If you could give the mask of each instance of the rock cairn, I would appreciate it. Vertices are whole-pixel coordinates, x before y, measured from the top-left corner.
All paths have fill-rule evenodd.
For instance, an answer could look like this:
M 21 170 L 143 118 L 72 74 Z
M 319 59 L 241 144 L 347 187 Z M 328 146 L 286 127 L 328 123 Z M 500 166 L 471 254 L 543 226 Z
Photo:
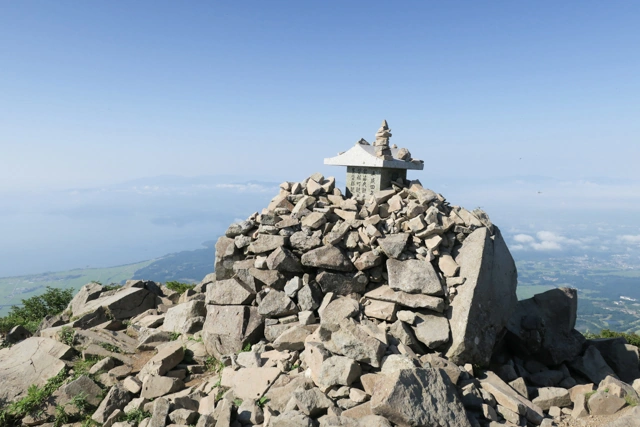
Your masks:
M 30 385 L 58 384 L 55 391 L 25 413 L 15 408 L 0 418 L 6 425 L 79 426 L 91 422 L 106 427 L 243 427 L 345 427 L 590 426 L 625 427 L 639 425 L 640 360 L 638 350 L 621 339 L 586 340 L 575 329 L 578 296 L 574 289 L 555 289 L 519 302 L 515 299 L 516 268 L 500 233 L 483 211 L 450 206 L 443 197 L 415 182 L 399 181 L 364 202 L 342 197 L 333 180 L 316 173 L 302 183 L 282 183 L 280 192 L 265 210 L 231 226 L 216 244 L 215 271 L 194 288 L 180 294 L 151 281 L 130 281 L 114 290 L 95 283 L 84 285 L 62 315 L 45 317 L 35 337 L 19 326 L 4 339 L 14 345 L 0 350 L 0 407 L 27 395 Z

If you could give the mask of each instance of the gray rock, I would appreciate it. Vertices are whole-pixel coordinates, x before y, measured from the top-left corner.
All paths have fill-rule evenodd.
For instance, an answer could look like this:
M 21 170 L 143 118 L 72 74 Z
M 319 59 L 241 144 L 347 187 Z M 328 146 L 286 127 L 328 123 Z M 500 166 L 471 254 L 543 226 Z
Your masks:
M 252 277 L 256 283 L 256 290 L 262 287 L 267 287 L 272 288 L 277 290 L 281 290 L 285 287 L 286 280 L 282 273 L 274 270 L 262 270 L 254 268 L 250 268 L 248 272 L 251 277 Z
M 267 259 L 267 267 L 271 270 L 275 270 L 283 272 L 298 273 L 303 271 L 302 265 L 298 257 L 285 247 L 279 247 L 270 254 Z
M 109 391 L 93 414 L 92 418 L 96 423 L 104 424 L 114 411 L 124 409 L 131 399 L 131 394 L 119 385 L 114 385 Z
M 22 341 L 31 336 L 31 332 L 30 332 L 25 328 L 21 325 L 14 326 L 7 334 L 5 338 L 7 342 L 12 343 L 16 343 Z
M 517 304 L 516 290 L 517 282 L 517 273 L 514 261 L 499 231 L 496 226 L 494 236 L 490 236 L 487 228 L 479 228 L 466 238 L 455 261 L 460 265 L 460 277 L 465 279 L 464 285 L 457 288 L 457 295 L 450 305 L 448 316 L 451 332 L 451 344 L 445 356 L 458 365 L 468 363 L 484 365 L 489 362 L 497 336 L 507 323 Z
M 241 306 L 225 306 L 211 305 L 207 307 L 207 315 L 202 334 L 204 343 L 207 353 L 213 356 L 219 360 L 222 356 L 237 353 L 248 343 L 253 344 L 257 343 L 263 335 L 264 325 L 262 320 L 262 316 L 258 313 L 257 307 Z
M 433 368 L 437 368 L 443 370 L 446 374 L 450 380 L 453 385 L 457 384 L 459 377 L 460 379 L 461 372 L 460 368 L 452 362 L 445 358 L 439 356 L 434 353 L 423 355 L 420 359 L 423 364 L 428 364 Z
M 174 424 L 183 425 L 191 425 L 196 421 L 198 417 L 198 412 L 186 409 L 177 409 L 169 414 L 169 418 Z
M 470 427 L 464 407 L 459 399 L 455 388 L 439 370 L 431 368 L 417 368 L 412 370 L 408 369 L 397 371 L 391 374 L 383 376 L 375 384 L 371 398 L 370 405 L 373 414 L 379 415 L 396 424 L 410 426 L 428 426 L 435 425 L 443 427 Z
M 338 247 L 328 245 L 330 246 L 323 246 L 312 250 L 302 255 L 301 261 L 304 266 L 328 269 L 333 270 L 349 272 L 354 270 L 354 267 L 350 260 L 346 257 Z
M 272 251 L 282 246 L 286 245 L 287 240 L 284 236 L 274 235 L 260 234 L 257 240 L 250 244 L 248 248 L 249 251 L 255 254 L 259 254 Z
M 279 351 L 283 351 L 287 350 L 292 351 L 300 351 L 305 349 L 305 340 L 312 332 L 313 327 L 309 328 L 298 325 L 291 327 L 281 334 L 272 344 L 273 348 Z
M 480 382 L 483 390 L 487 392 L 501 405 L 514 412 L 525 416 L 527 421 L 535 425 L 540 425 L 544 417 L 544 413 L 541 408 L 522 396 L 496 375 L 492 372 L 486 371 L 482 377 L 480 377 Z
M 640 427 L 640 407 L 635 407 L 616 420 L 608 423 L 602 427 Z
M 541 362 L 546 365 L 556 365 L 574 359 L 582 349 L 584 338 L 580 333 L 574 330 L 577 312 L 577 290 L 566 288 L 558 288 L 536 295 L 530 299 L 519 301 L 516 310 L 507 324 L 507 342 L 510 349 L 517 355 L 523 358 L 532 358 Z
M 326 412 L 328 408 L 333 406 L 333 402 L 323 393 L 317 388 L 311 388 L 313 389 L 297 391 L 293 393 L 293 397 L 299 410 L 303 413 L 314 418 Z
M 170 332 L 175 332 L 188 333 L 189 331 L 185 329 L 185 326 L 189 320 L 198 317 L 202 317 L 206 315 L 206 307 L 204 301 L 195 300 L 188 302 L 169 308 L 165 316 L 163 325 L 161 329 Z
M 148 427 L 165 427 L 169 413 L 171 405 L 170 401 L 165 398 L 161 398 L 155 399 L 152 406 L 152 416 L 149 422 Z
M 101 308 L 107 311 L 114 320 L 121 320 L 130 318 L 156 307 L 156 295 L 145 289 L 137 288 L 123 288 L 110 295 L 103 296 L 103 294 L 98 298 L 83 305 L 75 315 L 80 317 L 85 314 L 92 313 Z
M 596 391 L 588 400 L 587 404 L 591 415 L 613 415 L 623 408 L 626 404 L 625 400 L 603 391 Z
M 257 405 L 255 400 L 249 399 L 248 400 L 244 400 L 237 410 L 237 420 L 243 424 L 256 425 L 262 424 L 264 420 L 264 415 L 263 411 L 260 406 Z
M 580 373 L 594 383 L 599 383 L 610 375 L 615 375 L 614 371 L 609 366 L 595 346 L 589 346 L 586 350 L 583 356 L 578 357 L 574 360 L 568 363 L 570 368 Z
M 428 262 L 420 260 L 411 260 L 401 261 L 393 259 L 389 259 L 386 264 L 389 277 L 389 285 L 393 290 L 406 292 L 412 294 L 422 293 L 421 294 L 438 296 L 444 293 L 439 278 L 432 265 Z
M 380 247 L 389 258 L 397 259 L 406 247 L 410 234 L 406 233 L 401 233 L 395 234 L 388 235 L 378 240 Z
M 621 380 L 629 384 L 640 377 L 640 360 L 638 347 L 628 344 L 624 338 L 607 338 L 603 339 L 588 340 L 588 343 L 598 349 L 598 350 L 606 362 L 614 371 Z
M 561 407 L 567 407 L 572 405 L 569 392 L 568 390 L 562 388 L 552 387 L 543 387 L 538 389 L 538 396 L 531 402 L 544 410 L 549 410 L 549 408 L 553 406 Z
M 295 297 L 297 293 L 303 285 L 303 283 L 300 277 L 297 276 L 292 278 L 292 279 L 288 281 L 284 288 L 284 291 L 288 297 L 293 298 Z
M 271 318 L 284 317 L 298 312 L 298 308 L 294 302 L 283 292 L 274 290 L 272 290 L 263 297 L 258 306 L 258 313 L 263 316 Z
M 342 297 L 343 298 L 338 298 L 330 302 L 325 309 L 320 314 L 321 324 L 329 329 L 336 330 L 338 325 L 343 321 L 343 319 L 354 317 L 360 312 L 360 306 L 358 302 L 350 298 Z
M 225 233 L 226 237 L 233 238 L 240 235 L 246 235 L 254 228 L 255 224 L 253 221 L 246 220 L 246 221 L 237 222 L 230 225 Z
M 316 276 L 316 280 L 323 292 L 326 293 L 331 292 L 337 295 L 348 295 L 352 293 L 364 293 L 368 280 L 367 276 L 361 272 L 355 273 L 336 273 L 328 271 L 323 271 Z
M 180 379 L 168 377 L 152 375 L 148 375 L 144 380 L 140 396 L 149 399 L 153 399 L 182 390 L 184 388 L 184 384 Z
M 196 425 L 196 427 L 215 427 L 216 425 L 216 421 L 212 415 L 206 414 L 201 414 Z
M 290 236 L 290 243 L 293 248 L 305 253 L 321 246 L 322 244 L 321 233 L 309 235 L 303 231 L 299 231 Z
M 29 386 L 34 385 L 40 387 L 44 386 L 47 381 L 61 372 L 65 367 L 63 360 L 70 360 L 74 351 L 68 346 L 52 339 L 37 337 L 31 337 L 9 348 L 0 349 L 0 377 L 2 385 L 0 389 L 0 402 L 11 402 L 26 395 Z
M 153 375 L 160 376 L 165 374 L 176 366 L 183 360 L 185 352 L 182 343 L 178 341 L 175 341 L 167 344 L 160 348 L 157 354 L 152 357 L 142 368 L 139 375 L 141 379 L 149 375 Z
M 356 324 L 351 318 L 345 318 L 339 325 L 339 329 L 331 334 L 331 342 L 326 344 L 327 349 L 335 353 L 346 356 L 359 362 L 367 363 L 375 367 L 380 367 L 380 363 L 386 349 L 386 345 L 375 338 L 371 337 L 361 326 Z
M 214 262 L 215 270 L 215 278 L 218 280 L 230 279 L 234 275 L 233 268 L 233 262 L 239 259 L 234 239 L 225 236 L 221 236 L 216 243 L 215 248 L 215 258 Z
M 206 295 L 206 300 L 207 304 L 222 305 L 239 305 L 250 304 L 255 297 L 255 291 L 236 278 L 233 278 L 224 280 L 220 280 L 208 287 Z M 200 315 L 207 315 L 205 313 Z
M 82 286 L 72 299 L 67 307 L 67 309 L 71 311 L 72 315 L 78 315 L 81 311 L 84 306 L 89 302 L 98 298 L 103 290 L 103 286 L 95 282 L 91 282 Z
M 412 294 L 400 291 L 395 291 L 388 286 L 384 285 L 370 291 L 365 294 L 367 298 L 384 301 L 393 302 L 400 305 L 413 308 L 423 308 L 438 312 L 444 312 L 444 300 L 441 298 L 420 294 Z
M 288 411 L 281 414 L 272 418 L 271 417 L 271 421 L 270 426 L 275 427 L 313 427 L 315 426 L 314 422 L 311 418 L 304 414 L 300 412 L 296 411 Z
M 383 263 L 383 257 L 380 255 L 372 251 L 368 251 L 358 257 L 358 259 L 353 263 L 357 270 L 361 271 L 373 268 L 378 266 Z
M 450 331 L 448 319 L 440 314 L 428 314 L 416 313 L 415 324 L 413 328 L 416 338 L 430 349 L 435 349 L 450 341 Z
M 359 364 L 349 357 L 339 356 L 332 356 L 321 362 L 320 368 L 317 377 L 317 383 L 324 388 L 338 385 L 349 386 L 360 377 L 361 371 Z
M 321 290 L 318 285 L 314 282 L 306 284 L 298 291 L 297 295 L 298 305 L 301 311 L 310 311 L 315 310 L 319 307 L 322 302 L 323 294 Z

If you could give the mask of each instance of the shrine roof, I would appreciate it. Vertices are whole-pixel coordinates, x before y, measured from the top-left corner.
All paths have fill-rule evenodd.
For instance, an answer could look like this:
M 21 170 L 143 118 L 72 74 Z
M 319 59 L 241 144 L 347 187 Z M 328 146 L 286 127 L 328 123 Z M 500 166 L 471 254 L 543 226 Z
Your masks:
M 420 160 L 413 160 L 407 161 L 396 158 L 398 152 L 401 148 L 390 148 L 392 159 L 376 156 L 376 147 L 369 145 L 358 143 L 350 149 L 334 157 L 324 159 L 324 164 L 342 166 L 360 166 L 386 168 L 400 169 L 423 170 L 424 166 L 424 162 Z

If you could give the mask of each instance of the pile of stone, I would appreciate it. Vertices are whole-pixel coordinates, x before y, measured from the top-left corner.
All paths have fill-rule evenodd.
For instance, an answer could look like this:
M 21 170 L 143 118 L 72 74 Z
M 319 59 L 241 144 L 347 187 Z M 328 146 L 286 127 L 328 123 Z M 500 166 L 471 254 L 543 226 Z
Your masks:
M 442 196 L 422 187 L 418 182 L 396 181 L 391 189 L 375 193 L 368 201 L 345 198 L 335 186 L 335 179 L 316 174 L 301 183 L 282 183 L 280 192 L 265 210 L 231 226 L 216 244 L 215 271 L 194 288 L 179 295 L 159 283 L 129 280 L 121 289 L 109 290 L 96 283 L 85 285 L 62 315 L 45 318 L 35 338 L 18 329 L 12 336 L 19 343 L 0 351 L 0 401 L 7 402 L 26 396 L 29 384 L 44 385 L 49 378 L 66 373 L 70 378 L 42 405 L 22 419 L 23 425 L 51 425 L 60 406 L 78 420 L 86 415 L 72 405 L 73 396 L 83 393 L 90 398 L 92 420 L 106 427 L 135 427 L 136 421 L 125 421 L 126 414 L 147 414 L 139 426 L 262 427 L 521 426 L 573 425 L 572 421 L 589 420 L 612 427 L 639 425 L 640 375 L 638 350 L 621 339 L 586 340 L 574 329 L 577 309 L 576 290 L 555 289 L 519 302 L 516 298 L 516 268 L 499 231 L 482 210 L 469 211 L 448 204 Z M 98 360 L 88 372 L 80 372 L 80 358 Z

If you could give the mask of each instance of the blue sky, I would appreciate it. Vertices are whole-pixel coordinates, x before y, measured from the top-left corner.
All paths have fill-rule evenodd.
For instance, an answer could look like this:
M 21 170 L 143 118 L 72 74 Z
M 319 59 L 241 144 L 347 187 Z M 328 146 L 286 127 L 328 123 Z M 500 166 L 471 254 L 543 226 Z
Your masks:
M 0 190 L 52 189 L 101 185 L 168 173 L 182 175 L 237 174 L 266 179 L 300 179 L 315 171 L 342 173 L 322 165 L 322 160 L 346 149 L 361 137 L 371 140 L 382 118 L 387 118 L 394 133 L 393 141 L 427 162 L 421 180 L 455 174 L 462 178 L 541 175 L 562 179 L 594 177 L 625 180 L 640 180 L 640 53 L 640 2 L 544 1 L 529 2 L 425 1 L 392 2 L 362 1 L 183 2 L 154 0 L 129 2 L 34 1 L 0 2 Z

